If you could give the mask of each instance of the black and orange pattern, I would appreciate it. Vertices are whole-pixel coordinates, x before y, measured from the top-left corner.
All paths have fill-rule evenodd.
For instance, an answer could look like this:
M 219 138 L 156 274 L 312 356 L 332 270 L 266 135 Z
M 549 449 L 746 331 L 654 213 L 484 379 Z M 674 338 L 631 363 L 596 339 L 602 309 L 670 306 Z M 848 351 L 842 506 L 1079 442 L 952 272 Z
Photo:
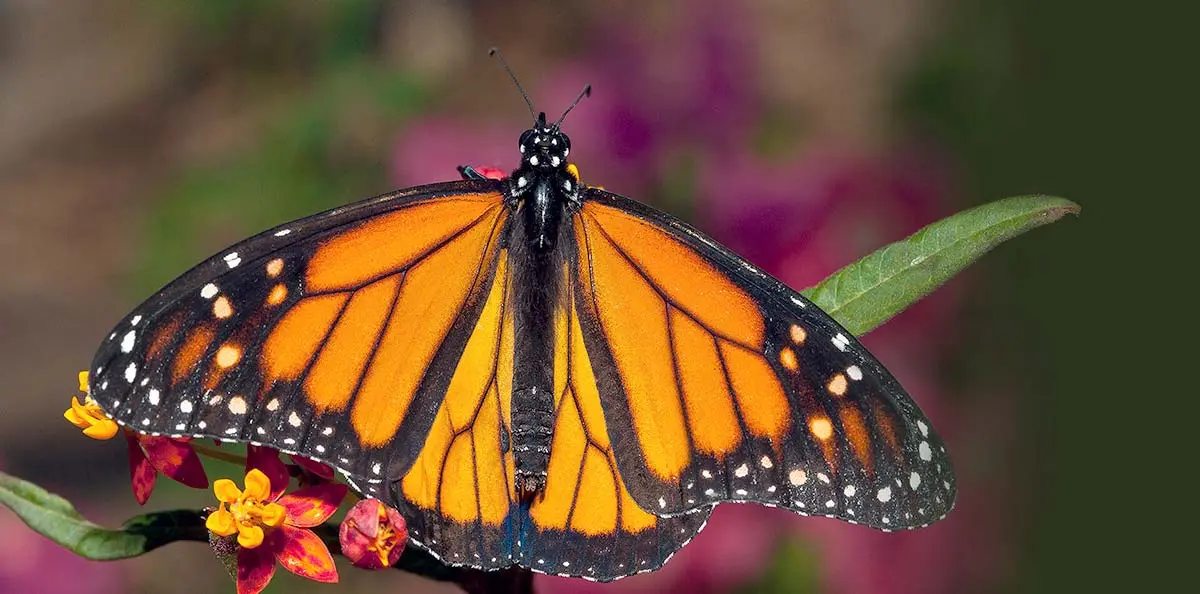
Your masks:
M 181 276 L 128 315 L 103 343 L 91 367 L 92 396 L 115 420 L 140 432 L 256 443 L 324 461 L 340 470 L 358 491 L 392 503 L 408 520 L 412 540 L 448 563 L 488 569 L 518 565 L 549 573 L 608 580 L 659 567 L 702 528 L 714 504 L 733 501 L 757 502 L 891 530 L 925 525 L 945 515 L 955 500 L 953 473 L 942 443 L 898 383 L 851 335 L 804 298 L 675 218 L 602 190 L 583 187 L 568 160 L 568 137 L 542 120 L 522 137 L 522 166 L 504 180 L 483 179 L 467 169 L 466 180 L 399 191 L 278 227 L 231 247 Z

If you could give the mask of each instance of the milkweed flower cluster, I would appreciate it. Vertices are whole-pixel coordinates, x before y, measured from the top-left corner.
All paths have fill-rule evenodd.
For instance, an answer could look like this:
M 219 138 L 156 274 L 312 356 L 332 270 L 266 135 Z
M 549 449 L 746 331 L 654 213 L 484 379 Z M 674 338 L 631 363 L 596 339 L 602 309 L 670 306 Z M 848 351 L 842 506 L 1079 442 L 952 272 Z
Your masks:
M 222 539 L 235 544 L 235 576 L 238 594 L 258 594 L 269 584 L 278 565 L 295 574 L 322 583 L 338 582 L 338 573 L 328 546 L 313 529 L 327 522 L 336 513 L 350 490 L 345 484 L 334 482 L 334 472 L 329 466 L 300 456 L 290 456 L 292 464 L 283 463 L 278 450 L 249 444 L 245 458 L 245 475 L 238 481 L 222 477 L 211 484 L 218 505 L 208 513 L 204 524 L 214 538 L 214 552 L 220 556 L 228 548 L 220 545 Z M 104 441 L 123 434 L 129 452 L 131 483 L 136 500 L 144 505 L 150 497 L 159 474 L 196 489 L 208 489 L 209 482 L 199 453 L 229 460 L 236 455 L 197 448 L 190 439 L 147 435 L 117 425 L 90 397 L 86 371 L 79 376 L 80 395 L 74 397 L 63 416 L 87 436 Z M 399 513 L 373 498 L 357 502 L 348 513 L 339 533 L 338 547 L 356 567 L 379 570 L 396 564 L 407 542 L 407 526 Z M 295 477 L 298 489 L 288 491 Z

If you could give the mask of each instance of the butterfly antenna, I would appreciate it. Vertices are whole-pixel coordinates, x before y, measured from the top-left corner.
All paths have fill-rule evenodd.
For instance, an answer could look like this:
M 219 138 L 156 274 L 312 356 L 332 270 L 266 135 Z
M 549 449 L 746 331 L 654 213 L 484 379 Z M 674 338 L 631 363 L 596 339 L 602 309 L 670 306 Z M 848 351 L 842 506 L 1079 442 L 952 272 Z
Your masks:
M 576 99 L 569 105 L 557 121 L 554 122 L 553 127 L 554 129 L 558 129 L 560 124 L 564 120 L 568 113 L 586 97 L 590 97 L 591 91 L 591 85 L 587 84 Z
M 533 105 L 526 92 L 520 83 L 512 69 L 509 66 L 498 48 L 494 47 L 488 51 L 489 56 L 497 58 L 504 69 L 508 74 L 520 93 L 525 102 L 536 125 L 537 119 Z

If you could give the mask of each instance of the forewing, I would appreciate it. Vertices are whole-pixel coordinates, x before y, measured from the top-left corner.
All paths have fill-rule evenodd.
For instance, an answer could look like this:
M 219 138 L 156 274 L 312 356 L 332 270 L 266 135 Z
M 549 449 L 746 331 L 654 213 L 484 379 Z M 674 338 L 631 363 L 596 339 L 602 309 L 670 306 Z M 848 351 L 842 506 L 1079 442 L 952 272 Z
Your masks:
M 487 286 L 499 258 L 499 238 L 507 217 L 498 184 L 489 181 L 440 184 L 389 194 L 280 226 L 229 248 L 175 280 L 125 318 L 101 346 L 91 368 L 92 397 L 118 422 L 145 433 L 259 443 L 327 462 L 361 485 L 384 480 L 391 471 L 411 465 L 430 427 L 436 407 L 483 304 Z

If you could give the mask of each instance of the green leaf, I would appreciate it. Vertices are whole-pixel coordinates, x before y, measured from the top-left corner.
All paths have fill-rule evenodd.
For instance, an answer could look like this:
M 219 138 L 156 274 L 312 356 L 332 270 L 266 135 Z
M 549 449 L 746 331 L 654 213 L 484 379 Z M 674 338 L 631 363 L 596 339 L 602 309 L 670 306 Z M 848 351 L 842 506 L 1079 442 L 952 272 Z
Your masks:
M 931 292 L 981 256 L 1003 242 L 1029 230 L 1058 220 L 1068 214 L 1079 214 L 1081 207 L 1070 201 L 1055 197 L 1034 195 L 1008 198 L 967 210 L 927 226 L 904 240 L 891 244 L 842 269 L 803 293 L 855 335 L 865 334 Z
M 82 557 L 93 560 L 113 560 L 138 556 L 165 544 L 179 540 L 194 540 L 205 541 L 207 534 L 201 513 L 191 510 L 181 510 L 153 513 L 135 517 L 128 521 L 123 529 L 108 529 L 89 522 L 66 500 L 31 483 L 0 472 L 0 503 L 13 510 L 30 528 Z

